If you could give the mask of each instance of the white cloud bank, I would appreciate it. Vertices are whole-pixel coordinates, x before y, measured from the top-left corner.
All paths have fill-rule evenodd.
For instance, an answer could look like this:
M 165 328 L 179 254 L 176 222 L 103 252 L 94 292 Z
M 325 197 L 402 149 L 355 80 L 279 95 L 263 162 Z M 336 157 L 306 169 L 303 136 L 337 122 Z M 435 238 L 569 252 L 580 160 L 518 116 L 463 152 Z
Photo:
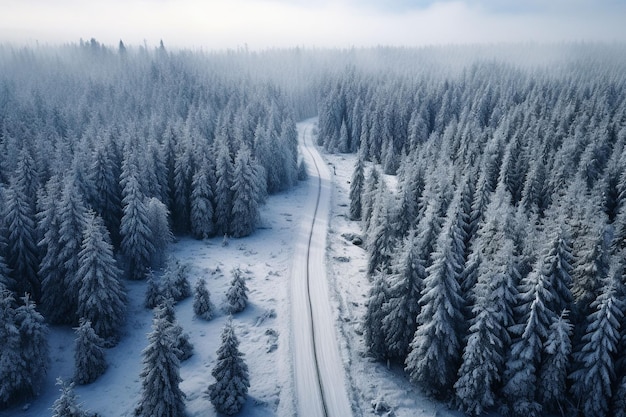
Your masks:
M 65 43 L 93 37 L 106 44 L 114 45 L 122 38 L 126 44 L 142 44 L 145 40 L 154 47 L 161 38 L 169 46 L 211 49 L 237 48 L 246 44 L 253 49 L 299 46 L 339 47 L 383 45 L 411 46 L 471 43 L 589 41 L 626 41 L 626 9 L 615 1 L 558 0 L 544 1 L 529 0 L 525 7 L 520 7 L 519 2 L 487 0 L 443 1 L 415 0 L 367 1 L 348 0 L 307 2 L 296 0 L 112 0 L 106 2 L 90 0 L 0 0 L 4 4 L 0 16 L 0 40 L 16 42 Z

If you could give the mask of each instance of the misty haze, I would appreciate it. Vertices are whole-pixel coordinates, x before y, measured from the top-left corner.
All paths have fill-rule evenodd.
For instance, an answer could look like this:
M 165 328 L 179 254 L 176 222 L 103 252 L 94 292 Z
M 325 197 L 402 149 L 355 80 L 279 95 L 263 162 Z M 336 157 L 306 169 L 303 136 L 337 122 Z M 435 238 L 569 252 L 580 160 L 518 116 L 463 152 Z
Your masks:
M 106 417 L 249 416 L 526 417 L 626 417 L 626 4 L 621 1 L 372 0 L 84 1 L 3 0 L 0 27 L 0 416 Z

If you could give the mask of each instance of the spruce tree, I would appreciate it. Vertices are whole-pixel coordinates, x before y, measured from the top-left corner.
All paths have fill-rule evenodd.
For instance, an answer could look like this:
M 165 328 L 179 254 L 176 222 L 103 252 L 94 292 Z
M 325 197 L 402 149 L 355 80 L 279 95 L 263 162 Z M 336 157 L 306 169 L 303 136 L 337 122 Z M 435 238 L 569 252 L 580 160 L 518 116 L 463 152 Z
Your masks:
M 154 250 L 151 257 L 150 265 L 155 268 L 161 267 L 164 261 L 166 249 L 173 242 L 174 238 L 169 225 L 169 212 L 165 204 L 155 197 L 151 197 L 146 202 L 146 207 L 152 245 Z
M 90 414 L 84 411 L 78 402 L 74 389 L 74 383 L 65 384 L 61 378 L 57 378 L 56 385 L 60 386 L 61 396 L 54 401 L 52 408 L 52 417 L 90 417 Z
M 239 268 L 236 268 L 231 271 L 232 277 L 229 288 L 227 291 L 226 296 L 228 305 L 227 309 L 229 313 L 234 314 L 242 311 L 247 307 L 248 294 L 247 296 L 248 289 L 246 284 L 246 280 Z
M 15 309 L 15 324 L 19 333 L 19 348 L 20 360 L 14 364 L 17 378 L 15 388 L 15 393 L 23 397 L 32 397 L 39 394 L 39 388 L 48 369 L 49 359 L 48 336 L 48 329 L 43 317 L 36 309 L 34 302 L 33 303 L 27 295 L 22 298 L 23 304 Z
M 232 194 L 233 166 L 228 145 L 226 138 L 218 137 L 215 142 L 217 156 L 215 170 L 216 168 L 215 210 L 214 214 L 215 218 L 215 224 L 216 234 L 220 235 L 226 235 L 230 233 L 230 229 L 232 208 Z
M 126 183 L 123 190 L 123 216 L 121 220 L 120 232 L 122 237 L 121 247 L 122 251 L 126 258 L 128 265 L 128 270 L 130 279 L 137 280 L 144 279 L 147 268 L 150 266 L 152 257 L 155 252 L 147 209 L 144 195 L 140 188 L 137 177 L 136 168 L 131 167 L 126 179 Z
M 191 296 L 192 294 L 192 290 L 188 278 L 189 271 L 188 273 L 189 266 L 185 264 L 181 264 L 178 260 L 169 259 L 167 263 L 161 279 L 161 291 L 164 298 L 172 298 L 175 303 Z
M 459 250 L 459 242 L 462 238 L 457 232 L 458 224 L 457 215 L 460 208 L 458 193 L 448 209 L 445 223 L 437 240 L 436 249 L 432 255 L 433 263 L 426 270 L 427 277 L 424 281 L 424 288 L 419 302 L 421 309 L 417 319 L 418 326 L 410 346 L 410 352 L 405 361 L 406 369 L 412 381 L 421 384 L 428 393 L 440 398 L 447 397 L 454 383 L 463 348 L 463 315 L 462 311 L 463 303 L 459 279 L 462 269 L 463 254 Z
M 198 168 L 192 179 L 191 204 L 191 231 L 194 237 L 201 239 L 208 238 L 214 234 L 213 213 L 214 215 L 213 204 L 213 194 L 212 185 L 210 179 L 209 165 L 206 159 Z
M 238 152 L 235 160 L 233 176 L 233 181 L 231 189 L 233 195 L 231 217 L 231 225 L 230 229 L 231 233 L 234 237 L 242 237 L 250 235 L 256 228 L 259 218 L 259 204 L 262 199 L 262 191 L 256 173 L 255 164 L 247 147 L 244 145 Z
M 351 220 L 361 220 L 362 212 L 362 197 L 364 188 L 365 178 L 364 173 L 365 169 L 362 155 L 358 155 L 356 163 L 350 184 L 350 193 L 349 191 L 350 204 L 349 215 Z
M 171 329 L 172 324 L 165 318 L 163 308 L 156 308 L 151 332 L 148 336 L 149 346 L 142 352 L 143 360 L 143 370 L 140 375 L 142 387 L 140 400 L 135 415 L 143 417 L 181 417 L 185 415 L 185 407 L 184 403 L 185 395 L 179 387 L 181 381 L 180 372 L 180 362 L 177 355 L 177 350 Z
M 75 364 L 73 381 L 78 384 L 82 385 L 91 383 L 104 373 L 107 368 L 104 349 L 104 340 L 96 334 L 89 320 L 81 319 L 81 323 L 76 330 L 76 334 L 74 358 Z
M 377 270 L 389 272 L 395 245 L 394 233 L 392 221 L 392 211 L 390 205 L 392 204 L 383 181 L 381 181 L 379 187 L 371 220 L 370 228 L 367 232 L 367 242 L 368 262 L 367 271 L 370 276 Z
M 194 348 L 189 339 L 189 335 L 183 331 L 182 326 L 177 322 L 175 310 L 174 306 L 175 302 L 171 297 L 165 297 L 158 307 L 162 309 L 162 314 L 171 326 L 170 329 L 173 338 L 177 356 L 180 361 L 184 361 L 192 356 Z
M 416 330 L 417 326 L 416 320 L 419 313 L 419 301 L 421 292 L 423 288 L 423 279 L 425 272 L 419 258 L 419 248 L 416 243 L 417 239 L 415 232 L 411 232 L 405 242 L 400 256 L 393 269 L 393 274 L 389 276 L 390 285 L 387 294 L 387 299 L 383 307 L 384 317 L 381 323 L 389 356 L 403 360 L 408 353 L 409 345 Z
M 624 293 L 622 278 L 622 267 L 614 262 L 607 278 L 602 292 L 592 305 L 595 310 L 588 318 L 585 334 L 582 339 L 582 348 L 574 354 L 575 367 L 570 376 L 571 384 L 571 392 L 582 415 L 586 417 L 603 417 L 608 415 L 612 392 L 613 384 L 616 378 L 615 371 L 615 362 L 619 338 L 621 322 L 624 316 L 624 303 L 622 298 Z
M 0 349 L 0 408 L 3 408 L 15 400 L 16 395 L 20 394 L 19 390 L 23 375 L 19 365 L 22 361 L 20 347 L 20 333 L 16 321 L 15 300 L 11 292 L 2 284 L 0 284 L 0 340 L 2 340 L 2 349 Z
M 160 279 L 156 277 L 152 269 L 148 269 L 147 275 L 146 286 L 147 284 L 144 304 L 145 308 L 152 309 L 159 305 L 163 300 L 163 291 L 161 287 Z
M 549 278 L 543 272 L 543 260 L 539 260 L 533 271 L 522 281 L 518 299 L 518 314 L 521 320 L 511 327 L 511 332 L 515 337 L 506 364 L 504 375 L 504 386 L 502 391 L 506 402 L 503 410 L 505 414 L 517 417 L 539 417 L 543 411 L 536 395 L 538 378 L 546 340 L 548 335 L 550 326 L 557 315 L 554 311 L 550 310 L 554 296 Z
M 27 190 L 18 186 L 19 178 L 14 178 L 5 193 L 3 216 L 5 226 L 7 230 L 7 256 L 6 260 L 16 286 L 13 290 L 19 295 L 27 293 L 31 294 L 35 300 L 39 302 L 41 291 L 41 285 L 38 274 L 38 255 L 34 205 L 28 202 L 31 197 L 26 194 Z
M 112 247 L 109 241 L 108 233 L 100 217 L 91 212 L 89 221 L 84 229 L 82 248 L 79 254 L 79 269 L 77 273 L 77 279 L 80 284 L 77 313 L 80 317 L 89 321 L 97 335 L 106 341 L 107 345 L 112 345 L 116 342 L 119 329 L 124 320 L 126 309 L 126 297 L 125 292 L 119 280 L 120 272 L 116 265 Z
M 205 320 L 212 320 L 215 308 L 210 298 L 210 294 L 206 286 L 206 282 L 204 278 L 198 279 L 194 288 L 193 310 L 195 315 Z
M 75 323 L 78 319 L 77 315 L 79 291 L 81 286 L 77 275 L 79 268 L 79 259 L 83 238 L 83 233 L 88 222 L 88 213 L 85 207 L 82 194 L 80 194 L 79 187 L 75 179 L 70 177 L 66 179 L 59 207 L 59 215 L 60 225 L 57 245 L 59 249 L 58 258 L 61 276 L 63 280 L 62 286 L 65 294 L 62 304 L 67 306 L 68 315 L 63 322 L 68 323 Z
M 221 339 L 221 344 L 217 352 L 217 362 L 212 372 L 216 382 L 208 387 L 208 391 L 211 402 L 217 411 L 224 414 L 231 415 L 238 413 L 243 407 L 247 399 L 247 395 L 250 385 L 247 365 L 244 360 L 243 355 L 239 350 L 239 342 L 233 329 L 232 319 L 229 319 L 222 332 Z
M 89 180 L 92 185 L 93 192 L 89 199 L 92 209 L 102 218 L 109 233 L 114 246 L 119 248 L 120 240 L 119 231 L 122 214 L 121 191 L 119 179 L 120 173 L 120 168 L 113 150 L 113 141 L 109 140 L 108 142 L 100 144 L 94 151 L 93 160 L 89 174 Z
M 383 326 L 383 321 L 385 317 L 385 312 L 384 308 L 389 290 L 388 278 L 384 272 L 379 272 L 373 278 L 373 286 L 370 288 L 363 325 L 365 345 L 371 355 L 377 359 L 385 359 L 389 356 L 388 353 L 386 339 Z
M 564 402 L 567 397 L 567 389 L 566 385 L 568 369 L 570 365 L 570 356 L 572 352 L 571 336 L 573 327 L 570 323 L 567 317 L 567 311 L 563 311 L 559 317 L 556 317 L 550 327 L 550 331 L 545 344 L 545 358 L 542 364 L 538 382 L 538 391 L 539 401 L 543 404 L 544 408 L 547 412 L 564 415 L 564 406 Z
M 517 294 L 516 287 L 518 276 L 513 242 L 509 239 L 504 239 L 495 255 L 492 262 L 484 262 L 480 264 L 475 291 L 475 302 L 472 309 L 473 318 L 469 330 L 468 340 L 463 353 L 462 364 L 458 372 L 459 377 L 455 385 L 455 401 L 461 410 L 472 415 L 480 415 L 495 405 L 497 400 L 497 389 L 502 378 L 506 353 L 510 346 L 508 327 L 513 324 L 513 311 Z
M 40 262 L 40 275 L 42 282 L 42 294 L 40 308 L 49 323 L 56 324 L 70 322 L 74 313 L 65 298 L 65 283 L 63 272 L 64 264 L 59 255 L 61 251 L 60 243 L 60 203 L 57 196 L 62 190 L 62 184 L 58 177 L 54 176 L 47 182 L 45 193 L 39 197 L 38 225 L 40 240 L 38 244 L 43 255 Z

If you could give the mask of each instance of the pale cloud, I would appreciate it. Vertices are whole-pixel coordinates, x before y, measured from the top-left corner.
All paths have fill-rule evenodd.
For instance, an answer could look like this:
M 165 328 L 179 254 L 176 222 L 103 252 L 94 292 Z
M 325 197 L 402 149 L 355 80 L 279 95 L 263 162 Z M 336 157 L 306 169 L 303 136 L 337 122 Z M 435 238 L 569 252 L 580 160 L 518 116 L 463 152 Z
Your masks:
M 246 44 L 255 49 L 297 46 L 341 47 L 383 45 L 415 46 L 431 44 L 546 41 L 626 41 L 623 1 L 613 0 L 553 0 L 549 1 L 475 0 L 458 1 L 404 0 L 377 1 L 371 0 L 320 0 L 314 1 L 284 0 L 111 0 L 106 2 L 90 0 L 3 0 L 3 12 L 0 16 L 0 40 L 59 43 L 94 37 L 105 44 L 115 45 L 120 38 L 128 44 L 142 44 L 145 40 L 154 47 L 161 38 L 169 46 L 212 49 L 235 48 Z

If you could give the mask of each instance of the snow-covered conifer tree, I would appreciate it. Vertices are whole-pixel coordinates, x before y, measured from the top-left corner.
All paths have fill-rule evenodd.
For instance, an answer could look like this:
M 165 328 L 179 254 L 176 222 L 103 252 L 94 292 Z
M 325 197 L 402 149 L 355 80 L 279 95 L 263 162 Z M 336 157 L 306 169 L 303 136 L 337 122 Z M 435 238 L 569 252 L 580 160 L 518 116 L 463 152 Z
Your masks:
M 21 189 L 18 178 L 13 178 L 5 193 L 4 198 L 3 220 L 7 231 L 6 260 L 16 286 L 13 290 L 18 295 L 27 293 L 32 294 L 35 300 L 40 301 L 41 285 L 38 274 L 38 254 L 34 205 L 29 203 L 33 196 L 28 196 L 25 189 Z
M 170 258 L 167 263 L 161 279 L 161 291 L 164 297 L 171 297 L 175 303 L 191 296 L 192 294 L 192 290 L 188 279 L 189 269 L 188 265 L 182 264 L 177 260 Z
M 77 276 L 79 265 L 79 254 L 82 245 L 83 233 L 88 221 L 88 217 L 82 196 L 79 191 L 79 187 L 74 178 L 68 177 L 65 182 L 59 208 L 59 217 L 60 225 L 57 245 L 59 249 L 57 265 L 61 267 L 60 273 L 63 280 L 64 297 L 62 304 L 67 306 L 68 315 L 64 318 L 63 323 L 73 323 L 77 321 L 78 294 L 80 287 Z
M 177 355 L 177 350 L 174 337 L 171 330 L 171 323 L 164 317 L 163 308 L 156 308 L 152 326 L 152 332 L 148 335 L 149 345 L 142 353 L 143 359 L 143 369 L 140 375 L 142 387 L 140 401 L 135 413 L 139 417 L 181 417 L 185 415 L 185 407 L 184 403 L 185 395 L 179 386 L 181 381 L 180 372 L 180 362 Z
M 365 168 L 362 155 L 358 155 L 353 174 L 351 179 L 349 196 L 350 200 L 350 209 L 349 214 L 351 220 L 360 220 L 362 213 L 362 198 L 364 187 L 365 178 L 364 173 Z
M 216 154 L 217 152 L 216 163 L 216 168 L 215 209 L 214 213 L 216 234 L 221 235 L 230 234 L 230 229 L 232 206 L 232 197 L 233 166 L 228 145 L 226 138 L 220 137 L 215 139 Z
M 244 360 L 243 355 L 239 350 L 239 342 L 233 329 L 232 319 L 229 319 L 222 332 L 221 339 L 221 344 L 217 352 L 217 362 L 212 372 L 216 382 L 208 387 L 211 402 L 218 412 L 223 414 L 232 415 L 238 413 L 243 407 L 247 399 L 247 395 L 250 385 L 247 365 Z
M 248 290 L 245 278 L 239 268 L 236 268 L 231 271 L 232 278 L 229 289 L 227 291 L 226 296 L 228 304 L 227 309 L 231 314 L 239 313 L 244 310 L 247 305 L 248 296 L 247 294 Z
M 76 334 L 74 358 L 75 367 L 73 381 L 78 384 L 88 384 L 94 381 L 106 371 L 107 367 L 104 349 L 104 340 L 98 336 L 92 327 L 90 321 L 85 319 L 81 319 L 81 323 L 76 330 Z
M 212 320 L 215 308 L 210 298 L 210 294 L 206 286 L 206 280 L 203 278 L 199 278 L 196 282 L 194 289 L 193 310 L 195 315 L 205 320 Z
M 566 383 L 568 370 L 570 363 L 570 357 L 572 350 L 571 338 L 572 332 L 572 326 L 567 317 L 567 311 L 563 311 L 559 317 L 556 317 L 550 327 L 550 331 L 545 346 L 545 358 L 542 364 L 538 382 L 538 391 L 539 401 L 543 404 L 544 408 L 547 412 L 564 415 L 564 402 L 567 396 Z
M 410 345 L 410 352 L 405 361 L 406 369 L 412 381 L 423 385 L 426 391 L 437 397 L 446 397 L 456 380 L 456 373 L 460 362 L 463 346 L 462 312 L 463 302 L 459 280 L 462 269 L 463 254 L 459 250 L 459 240 L 463 238 L 457 233 L 458 223 L 457 217 L 460 207 L 460 196 L 458 192 L 448 209 L 445 223 L 437 240 L 436 249 L 432 255 L 433 263 L 426 270 L 427 275 L 424 281 L 424 288 L 419 302 L 421 309 L 417 319 L 417 329 Z
M 377 270 L 386 271 L 390 268 L 395 245 L 395 236 L 392 221 L 392 210 L 390 206 L 392 203 L 389 197 L 384 181 L 380 181 L 374 208 L 371 219 L 370 228 L 367 232 L 368 274 L 371 275 Z
M 210 169 L 207 159 L 199 166 L 192 180 L 191 203 L 191 231 L 195 238 L 201 239 L 208 238 L 214 234 L 213 213 L 214 215 L 213 204 L 213 194 L 212 185 L 210 179 Z
M 233 195 L 231 217 L 231 232 L 234 237 L 241 237 L 249 235 L 255 230 L 259 217 L 259 204 L 262 199 L 262 191 L 258 181 L 257 174 L 254 161 L 251 156 L 248 148 L 244 145 L 239 150 L 235 159 L 233 178 L 233 183 L 231 189 Z
M 165 204 L 163 204 L 157 197 L 152 197 L 147 200 L 146 205 L 147 214 L 149 225 L 152 245 L 154 249 L 151 259 L 151 265 L 156 268 L 162 266 L 164 260 L 166 248 L 171 244 L 174 238 L 169 226 L 169 212 Z
M 374 166 L 370 169 L 370 173 L 365 183 L 365 188 L 362 195 L 362 214 L 361 219 L 364 225 L 362 230 L 367 230 L 369 226 L 379 185 L 380 179 L 380 175 L 378 169 Z
M 20 349 L 20 334 L 16 323 L 15 310 L 15 300 L 11 292 L 2 284 L 0 284 L 0 340 L 2 340 L 2 349 L 0 349 L 0 409 L 14 400 L 16 393 L 19 393 L 20 383 L 22 379 L 21 370 L 18 365 L 22 361 Z
M 588 317 L 586 331 L 582 339 L 582 348 L 574 354 L 575 367 L 570 377 L 572 383 L 571 392 L 583 416 L 588 417 L 603 417 L 608 415 L 615 375 L 615 361 L 620 333 L 620 325 L 624 315 L 624 303 L 622 299 L 624 292 L 622 277 L 623 271 L 620 265 L 613 263 L 602 292 L 592 305 L 595 311 Z
M 176 314 L 174 306 L 175 303 L 171 296 L 163 299 L 158 308 L 162 309 L 162 316 L 169 322 L 171 326 L 170 330 L 172 334 L 177 357 L 180 361 L 184 361 L 192 356 L 194 348 L 192 343 L 190 342 L 188 333 L 184 333 L 182 326 L 176 321 Z
M 19 333 L 19 348 L 20 360 L 12 364 L 15 368 L 15 375 L 19 378 L 14 380 L 15 394 L 25 397 L 31 397 L 37 395 L 43 378 L 47 373 L 49 361 L 48 329 L 41 314 L 36 310 L 34 302 L 33 303 L 27 295 L 22 298 L 23 304 L 15 309 L 15 324 Z
M 147 277 L 147 285 L 144 303 L 144 306 L 149 309 L 153 309 L 163 301 L 163 291 L 161 287 L 160 279 L 157 278 L 151 268 L 149 268 L 146 275 Z
M 385 314 L 384 306 L 387 301 L 387 295 L 389 288 L 388 278 L 384 272 L 378 272 L 373 279 L 373 284 L 368 294 L 367 308 L 363 322 L 363 327 L 365 343 L 366 347 L 372 356 L 378 359 L 386 359 L 388 356 L 386 340 L 383 325 Z
M 100 217 L 91 211 L 90 218 L 85 228 L 82 248 L 79 254 L 79 268 L 77 272 L 77 279 L 80 284 L 77 314 L 82 318 L 89 321 L 97 335 L 106 341 L 109 346 L 116 343 L 118 331 L 124 319 L 126 308 L 126 297 L 124 289 L 119 281 L 120 271 L 117 267 L 108 233 Z
M 120 172 L 120 168 L 116 160 L 112 147 L 113 141 L 110 140 L 105 143 L 100 144 L 94 151 L 92 164 L 89 173 L 89 180 L 92 185 L 93 194 L 89 197 L 92 208 L 103 220 L 112 240 L 113 245 L 119 247 L 120 242 L 119 231 L 122 214 L 121 191 L 119 180 Z
M 504 386 L 502 392 L 506 402 L 503 412 L 516 417 L 539 417 L 543 411 L 536 395 L 540 366 L 550 326 L 557 315 L 550 307 L 554 298 L 550 281 L 547 275 L 543 273 L 543 260 L 539 260 L 533 271 L 522 280 L 518 300 L 518 314 L 521 320 L 510 328 L 514 338 L 506 364 L 504 375 Z
M 504 366 L 506 352 L 510 346 L 508 327 L 513 324 L 513 309 L 517 293 L 516 288 L 518 278 L 514 245 L 511 239 L 505 239 L 500 242 L 500 247 L 494 255 L 492 262 L 483 262 L 480 266 L 475 291 L 475 302 L 472 309 L 473 317 L 469 330 L 468 340 L 463 353 L 462 364 L 458 372 L 459 377 L 454 386 L 456 396 L 455 401 L 461 410 L 472 415 L 480 415 L 497 403 L 497 388 L 501 379 Z
M 384 315 L 382 322 L 382 330 L 385 335 L 385 343 L 390 357 L 404 359 L 408 353 L 408 348 L 417 327 L 416 319 L 419 313 L 419 301 L 425 274 L 423 267 L 419 260 L 419 248 L 416 244 L 417 240 L 415 232 L 410 232 L 409 237 L 405 240 L 402 252 L 393 269 L 393 274 L 389 276 L 389 287 L 387 291 L 387 299 L 383 307 Z
M 74 383 L 65 384 L 61 378 L 57 378 L 56 385 L 60 386 L 61 396 L 53 403 L 52 410 L 52 417 L 90 417 L 90 414 L 84 411 L 78 402 L 74 389 Z
M 150 265 L 155 250 L 153 242 L 150 221 L 144 195 L 140 188 L 137 176 L 136 168 L 130 166 L 123 192 L 123 215 L 121 221 L 120 232 L 122 237 L 121 248 L 128 262 L 128 267 L 129 277 L 134 280 L 144 279 L 146 270 Z

